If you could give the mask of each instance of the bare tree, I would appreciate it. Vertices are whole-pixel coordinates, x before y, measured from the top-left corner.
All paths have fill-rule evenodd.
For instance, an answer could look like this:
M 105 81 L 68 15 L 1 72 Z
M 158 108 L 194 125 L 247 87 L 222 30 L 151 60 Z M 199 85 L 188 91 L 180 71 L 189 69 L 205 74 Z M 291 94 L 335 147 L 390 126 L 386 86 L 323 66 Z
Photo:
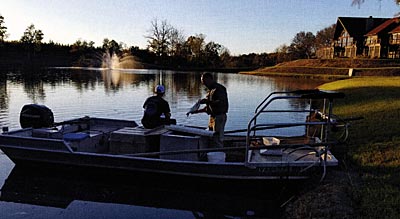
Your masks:
M 180 55 L 182 54 L 183 46 L 185 42 L 185 37 L 182 30 L 179 30 L 173 27 L 171 27 L 171 30 L 169 36 L 170 46 L 169 51 L 169 55 L 174 56 Z
M 149 47 L 152 51 L 156 53 L 157 56 L 161 57 L 167 54 L 169 46 L 171 42 L 170 42 L 169 38 L 173 29 L 173 27 L 165 20 L 161 21 L 161 23 L 156 19 L 154 19 L 151 23 L 151 27 L 148 31 L 148 35 L 144 37 L 148 38 Z
M 357 5 L 358 7 L 362 6 L 360 5 L 366 1 L 364 0 L 352 0 L 352 6 Z M 394 2 L 398 5 L 400 5 L 400 0 L 394 0 Z M 383 0 L 378 0 L 379 2 L 379 3 Z

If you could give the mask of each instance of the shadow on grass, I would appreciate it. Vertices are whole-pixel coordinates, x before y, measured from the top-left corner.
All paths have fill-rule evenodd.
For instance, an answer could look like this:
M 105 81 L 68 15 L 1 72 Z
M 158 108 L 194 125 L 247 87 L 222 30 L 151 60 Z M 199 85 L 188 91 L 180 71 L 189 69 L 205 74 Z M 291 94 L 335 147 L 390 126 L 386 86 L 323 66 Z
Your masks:
M 350 138 L 346 146 L 348 150 L 347 154 L 353 170 L 358 173 L 360 183 L 353 187 L 353 195 L 359 217 L 364 218 L 400 218 L 400 210 L 399 206 L 400 200 L 400 130 L 399 122 L 400 118 L 400 110 L 399 87 L 392 86 L 376 87 L 371 87 L 366 87 L 345 89 L 340 90 L 346 94 L 346 98 L 339 100 L 336 104 L 336 109 L 335 113 L 344 117 L 354 117 L 361 116 L 365 119 L 355 122 L 350 128 Z
M 367 87 L 365 88 L 358 88 L 342 90 L 346 95 L 346 98 L 337 101 L 336 106 L 335 113 L 344 117 L 356 117 L 361 116 L 365 118 L 358 122 L 349 129 L 351 130 L 350 137 L 351 142 L 362 144 L 385 141 L 390 141 L 395 136 L 400 136 L 400 127 L 397 122 L 400 118 L 400 110 L 399 87 L 385 87 L 384 89 L 381 87 Z

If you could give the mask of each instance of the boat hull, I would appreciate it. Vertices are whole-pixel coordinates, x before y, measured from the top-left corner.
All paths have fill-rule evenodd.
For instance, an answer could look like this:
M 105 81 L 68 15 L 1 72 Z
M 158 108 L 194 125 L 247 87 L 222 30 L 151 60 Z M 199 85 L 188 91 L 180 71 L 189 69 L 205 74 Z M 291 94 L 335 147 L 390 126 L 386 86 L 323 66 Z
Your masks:
M 115 171 L 136 173 L 136 172 L 177 176 L 181 176 L 211 179 L 253 180 L 301 179 L 305 179 L 309 177 L 309 172 L 302 174 L 303 167 L 299 166 L 292 166 L 282 163 L 260 168 L 248 167 L 243 163 L 239 162 L 214 163 L 198 161 L 190 161 L 170 160 L 153 158 L 133 157 L 121 155 L 97 154 L 92 153 L 44 150 L 2 146 L 1 149 L 16 165 L 41 165 L 54 166 L 66 168 L 91 169 L 96 169 L 100 171 Z M 314 167 L 319 169 L 322 167 Z

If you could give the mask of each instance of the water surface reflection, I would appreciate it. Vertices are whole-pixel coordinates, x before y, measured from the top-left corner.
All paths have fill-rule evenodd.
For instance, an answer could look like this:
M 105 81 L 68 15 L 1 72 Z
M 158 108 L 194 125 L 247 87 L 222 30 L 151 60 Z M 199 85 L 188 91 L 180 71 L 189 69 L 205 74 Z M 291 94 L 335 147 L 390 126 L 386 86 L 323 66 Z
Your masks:
M 60 69 L 50 69 L 40 72 L 10 72 L 0 78 L 0 126 L 8 126 L 12 129 L 19 128 L 19 113 L 22 106 L 28 103 L 35 103 L 47 105 L 53 111 L 56 121 L 85 116 L 93 116 L 111 118 L 132 119 L 139 122 L 143 112 L 142 106 L 145 99 L 153 93 L 154 86 L 161 83 L 165 85 L 166 89 L 165 99 L 170 103 L 173 117 L 177 119 L 179 124 L 189 124 L 201 126 L 207 126 L 207 115 L 201 114 L 186 117 L 186 112 L 197 100 L 205 95 L 206 89 L 200 82 L 200 72 L 181 72 L 157 70 L 128 70 L 124 71 L 110 70 Z M 323 82 L 288 78 L 273 78 L 234 74 L 215 74 L 216 79 L 227 87 L 230 104 L 230 109 L 228 115 L 227 129 L 241 128 L 245 127 L 253 111 L 260 101 L 271 91 L 313 88 Z

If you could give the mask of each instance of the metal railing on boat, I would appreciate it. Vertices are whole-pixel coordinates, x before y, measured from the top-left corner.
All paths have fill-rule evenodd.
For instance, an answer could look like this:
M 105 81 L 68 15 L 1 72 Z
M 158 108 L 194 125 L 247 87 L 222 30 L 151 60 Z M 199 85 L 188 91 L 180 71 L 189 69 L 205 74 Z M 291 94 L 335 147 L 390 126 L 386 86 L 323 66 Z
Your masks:
M 316 153 L 321 153 L 319 156 L 326 158 L 328 155 L 329 146 L 333 144 L 330 141 L 330 131 L 332 124 L 333 111 L 332 111 L 334 99 L 343 98 L 344 94 L 339 92 L 325 91 L 315 89 L 311 90 L 302 90 L 278 92 L 273 92 L 266 96 L 256 108 L 253 116 L 248 123 L 246 134 L 246 140 L 245 165 L 251 168 L 262 166 L 264 164 L 249 161 L 249 154 L 254 147 L 252 147 L 252 141 L 258 134 L 259 130 L 267 130 L 300 126 L 308 127 L 309 126 L 320 126 L 320 136 L 322 148 Z M 325 117 L 319 121 L 312 121 L 304 119 L 303 121 L 287 122 L 282 122 L 278 123 L 261 121 L 261 116 L 265 114 L 279 114 L 282 113 L 303 113 L 309 116 L 313 113 L 319 113 Z M 275 102 L 282 101 L 301 100 L 308 101 L 308 109 L 303 105 L 291 109 L 273 108 L 271 107 Z M 322 101 L 318 109 L 313 109 L 315 101 Z M 321 160 L 325 170 L 326 159 L 322 159 Z M 305 146 L 311 148 L 315 146 Z M 285 147 L 290 147 L 290 145 L 286 145 Z

